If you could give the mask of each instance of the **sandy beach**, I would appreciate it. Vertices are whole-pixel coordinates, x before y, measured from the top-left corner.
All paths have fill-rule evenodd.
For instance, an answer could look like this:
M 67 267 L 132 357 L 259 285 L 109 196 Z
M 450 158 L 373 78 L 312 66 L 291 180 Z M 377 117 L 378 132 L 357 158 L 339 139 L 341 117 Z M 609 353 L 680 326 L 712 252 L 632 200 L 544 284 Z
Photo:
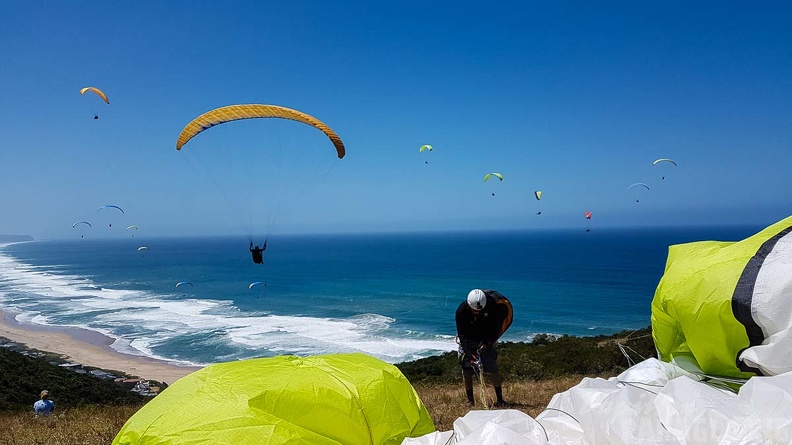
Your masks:
M 63 355 L 80 364 L 110 370 L 122 371 L 134 376 L 171 384 L 178 379 L 200 368 L 178 366 L 159 360 L 119 353 L 110 347 L 114 340 L 100 333 L 78 328 L 41 326 L 18 323 L 14 315 L 0 310 L 0 335 L 18 343 L 22 343 L 31 348 Z

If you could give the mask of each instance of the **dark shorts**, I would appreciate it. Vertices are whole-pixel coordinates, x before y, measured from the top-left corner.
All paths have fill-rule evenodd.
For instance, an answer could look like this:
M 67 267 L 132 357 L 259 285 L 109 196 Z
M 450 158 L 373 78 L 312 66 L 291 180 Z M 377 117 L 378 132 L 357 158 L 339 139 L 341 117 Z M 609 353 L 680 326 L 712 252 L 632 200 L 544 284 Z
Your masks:
M 471 375 L 477 372 L 477 367 L 482 366 L 484 373 L 500 372 L 497 363 L 498 353 L 496 348 L 493 346 L 482 349 L 479 353 L 480 364 L 479 366 L 475 355 L 465 353 L 461 347 L 458 351 L 458 357 L 464 375 Z

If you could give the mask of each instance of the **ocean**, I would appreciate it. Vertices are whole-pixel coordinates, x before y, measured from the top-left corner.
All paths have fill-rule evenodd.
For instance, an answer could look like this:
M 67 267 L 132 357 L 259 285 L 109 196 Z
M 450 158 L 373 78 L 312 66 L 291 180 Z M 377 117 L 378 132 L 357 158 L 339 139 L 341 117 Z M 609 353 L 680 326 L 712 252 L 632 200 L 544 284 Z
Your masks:
M 0 309 L 17 314 L 22 323 L 79 327 L 99 332 L 116 339 L 112 347 L 120 352 L 157 358 L 184 365 L 200 365 L 247 358 L 288 354 L 303 355 L 342 352 L 363 352 L 395 364 L 456 349 L 454 312 L 472 288 L 494 288 L 510 298 L 514 308 L 514 321 L 502 341 L 529 341 L 538 333 L 591 336 L 641 328 L 650 325 L 650 303 L 663 272 L 669 245 L 700 240 L 737 241 L 755 233 L 764 227 L 690 228 L 612 229 L 480 233 L 436 233 L 285 236 L 270 238 L 263 265 L 252 264 L 247 238 L 146 238 L 125 233 L 111 239 L 79 239 L 8 244 L 0 248 Z M 267 284 L 249 287 L 255 281 Z

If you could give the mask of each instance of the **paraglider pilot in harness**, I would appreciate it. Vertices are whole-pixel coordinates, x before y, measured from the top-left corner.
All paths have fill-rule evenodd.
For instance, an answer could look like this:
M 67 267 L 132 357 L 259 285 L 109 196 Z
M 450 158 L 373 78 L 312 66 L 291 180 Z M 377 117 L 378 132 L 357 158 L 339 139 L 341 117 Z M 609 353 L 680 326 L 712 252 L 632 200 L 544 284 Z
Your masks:
M 267 241 L 265 241 L 262 248 L 259 248 L 257 244 L 254 248 L 254 246 L 251 240 L 249 249 L 252 255 L 253 262 L 256 264 L 263 264 L 263 253 L 267 247 Z
M 502 393 L 502 380 L 497 363 L 498 354 L 495 346 L 497 341 L 503 333 L 511 324 L 513 315 L 511 304 L 506 297 L 494 290 L 473 289 L 468 295 L 467 300 L 461 303 L 456 311 L 455 317 L 457 329 L 457 338 L 459 345 L 459 361 L 462 368 L 465 390 L 469 406 L 475 406 L 473 391 L 473 374 L 479 374 L 479 378 L 484 378 L 483 373 L 489 373 L 496 395 L 496 405 L 506 405 Z

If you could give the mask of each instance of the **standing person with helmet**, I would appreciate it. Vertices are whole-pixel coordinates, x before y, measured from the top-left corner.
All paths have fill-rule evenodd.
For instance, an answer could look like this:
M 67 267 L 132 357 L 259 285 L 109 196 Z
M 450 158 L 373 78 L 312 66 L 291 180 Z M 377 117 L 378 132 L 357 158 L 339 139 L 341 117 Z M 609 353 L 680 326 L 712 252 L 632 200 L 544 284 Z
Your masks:
M 496 406 L 502 406 L 506 404 L 502 394 L 502 380 L 497 363 L 498 354 L 495 345 L 499 338 L 511 324 L 512 318 L 512 306 L 506 297 L 494 290 L 473 289 L 469 293 L 466 300 L 459 305 L 455 315 L 459 348 L 459 358 L 462 369 L 466 394 L 469 406 L 475 406 L 475 400 L 473 394 L 473 375 L 479 371 L 482 379 L 484 373 L 489 373 L 496 395 Z

